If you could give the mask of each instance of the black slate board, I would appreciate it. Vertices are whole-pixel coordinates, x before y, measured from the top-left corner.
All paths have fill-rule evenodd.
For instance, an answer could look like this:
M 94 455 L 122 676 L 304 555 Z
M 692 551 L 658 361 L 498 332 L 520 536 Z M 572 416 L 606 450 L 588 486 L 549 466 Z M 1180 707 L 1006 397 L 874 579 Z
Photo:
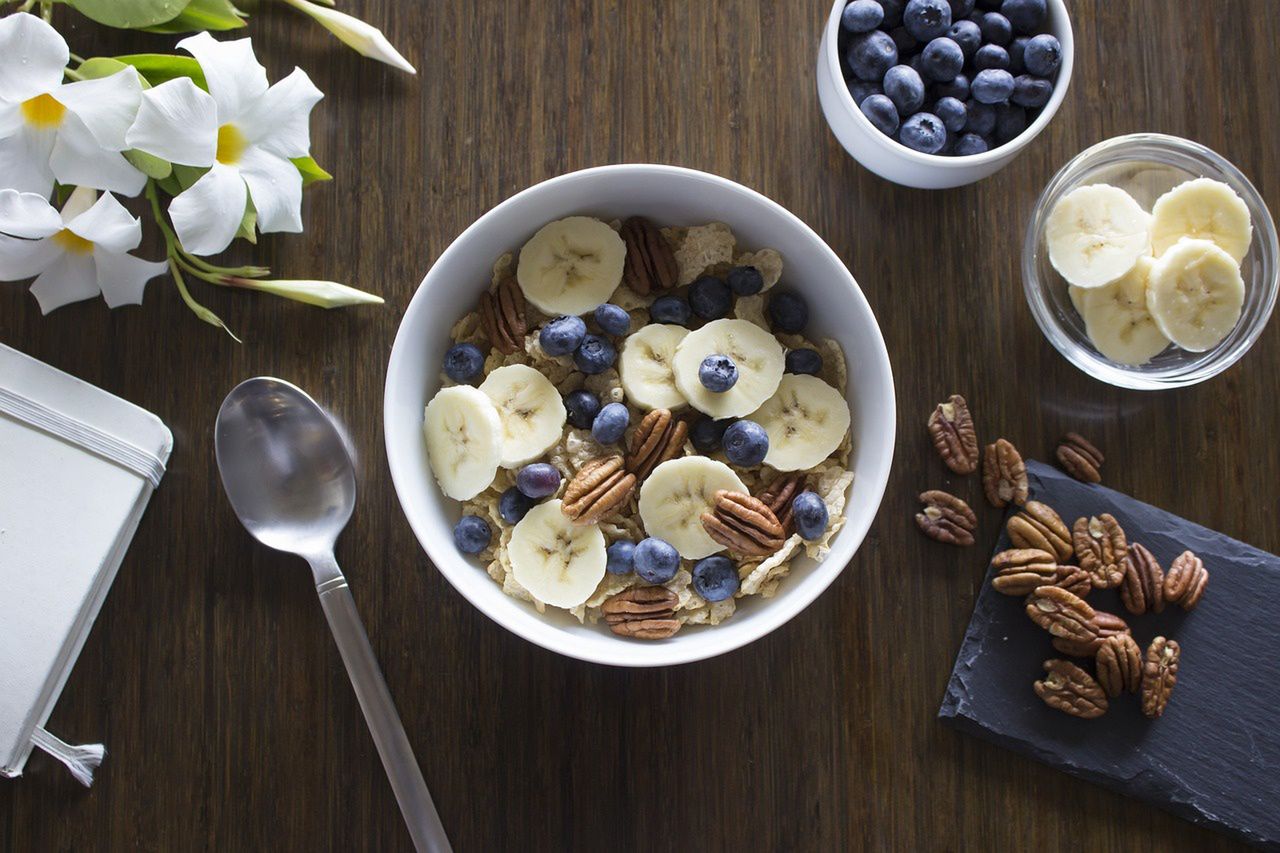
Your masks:
M 947 723 L 1080 777 L 1166 809 L 1194 823 L 1213 827 L 1267 848 L 1280 850 L 1280 623 L 1280 558 L 1103 487 L 1081 484 L 1047 465 L 1028 463 L 1031 497 L 1055 508 L 1069 526 L 1078 517 L 1111 511 L 1133 540 L 1148 546 L 1165 569 L 1187 547 L 1203 557 L 1211 582 L 1197 608 L 1189 614 L 1177 606 L 1135 618 L 1124 609 L 1115 590 L 1096 591 L 1088 597 L 1093 606 L 1125 617 L 1142 649 L 1158 634 L 1179 641 L 1182 651 L 1178 682 L 1164 716 L 1152 722 L 1142 717 L 1137 696 L 1126 695 L 1114 700 L 1108 713 L 1096 720 L 1079 720 L 1048 708 L 1035 695 L 1031 684 L 1043 675 L 1042 661 L 1061 656 L 1052 649 L 1049 636 L 1026 618 L 1021 598 L 1004 596 L 992 589 L 988 573 L 955 664 L 939 715 Z M 1010 546 L 1003 533 L 996 551 Z

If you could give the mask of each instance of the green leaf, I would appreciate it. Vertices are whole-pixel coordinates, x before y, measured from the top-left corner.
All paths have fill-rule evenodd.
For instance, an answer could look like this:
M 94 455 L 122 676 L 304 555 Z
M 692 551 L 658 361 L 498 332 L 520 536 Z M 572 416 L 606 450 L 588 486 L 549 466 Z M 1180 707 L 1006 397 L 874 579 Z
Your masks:
M 295 158 L 291 160 L 302 176 L 304 188 L 314 183 L 332 180 L 332 176 L 319 166 L 311 156 Z
M 158 180 L 162 180 L 170 176 L 173 170 L 173 165 L 167 161 L 153 155 L 135 149 L 123 152 L 124 158 L 149 177 Z
M 240 225 L 235 236 L 246 240 L 250 243 L 256 245 L 256 240 L 257 234 L 256 230 L 257 214 L 251 198 L 246 202 L 246 209 Z
M 68 4 L 92 20 L 111 27 L 123 29 L 143 29 L 155 26 L 174 19 L 182 14 L 189 0 L 67 0 Z
M 183 189 L 176 177 L 171 173 L 168 177 L 158 180 L 157 185 L 163 192 L 172 197 L 179 195 Z
M 83 79 L 98 79 L 108 77 L 127 68 L 126 64 L 116 59 L 100 57 L 87 60 L 79 65 L 76 71 Z
M 184 191 L 189 188 L 194 184 L 209 171 L 209 167 L 195 167 L 177 164 L 173 165 L 173 176 L 177 181 L 180 188 L 179 192 Z
M 223 31 L 245 27 L 244 14 L 229 0 L 191 0 L 179 15 L 156 25 L 146 27 L 146 31 L 156 33 L 173 34 L 206 30 Z
M 91 59 L 86 64 L 100 62 L 113 62 L 134 67 L 150 85 L 154 86 L 181 77 L 188 77 L 198 86 L 207 90 L 207 83 L 201 67 L 193 57 L 163 54 L 136 54 L 116 57 L 109 59 Z M 80 67 L 82 73 L 85 66 Z

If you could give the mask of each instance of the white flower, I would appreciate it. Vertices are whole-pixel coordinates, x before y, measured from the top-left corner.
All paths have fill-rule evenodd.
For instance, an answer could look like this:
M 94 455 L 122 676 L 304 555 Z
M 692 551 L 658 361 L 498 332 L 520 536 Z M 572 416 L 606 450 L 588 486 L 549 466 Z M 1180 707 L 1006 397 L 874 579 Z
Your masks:
M 202 32 L 177 44 L 196 58 L 207 80 L 208 94 L 181 78 L 144 91 L 137 119 L 126 135 L 129 146 L 175 163 L 212 168 L 170 204 L 169 213 L 184 248 L 195 255 L 213 255 L 228 247 L 240 226 L 250 198 L 257 214 L 257 227 L 263 232 L 301 232 L 302 177 L 290 159 L 306 156 L 310 149 L 309 114 L 323 95 L 300 68 L 269 88 L 265 70 L 255 58 L 250 39 L 220 42 Z
M 55 182 L 107 190 L 134 196 L 145 186 L 146 176 L 123 158 L 126 131 L 134 119 L 142 88 L 136 69 L 129 67 L 106 78 L 63 84 L 63 76 L 70 54 L 65 40 L 46 22 L 31 14 L 19 13 L 0 19 L 0 186 L 48 196 Z
M 145 261 L 127 254 L 139 245 L 142 235 L 141 224 L 109 192 L 98 199 L 92 188 L 76 188 L 59 214 L 41 197 L 8 189 L 0 190 L 0 281 L 15 281 L 37 276 L 31 288 L 44 314 L 66 304 L 91 298 L 101 292 L 109 307 L 141 303 L 146 282 L 166 271 L 166 263 Z
M 348 14 L 304 0 L 284 0 L 290 5 L 310 16 L 347 45 L 362 55 L 382 62 L 411 74 L 416 74 L 416 70 L 395 48 L 377 28 Z

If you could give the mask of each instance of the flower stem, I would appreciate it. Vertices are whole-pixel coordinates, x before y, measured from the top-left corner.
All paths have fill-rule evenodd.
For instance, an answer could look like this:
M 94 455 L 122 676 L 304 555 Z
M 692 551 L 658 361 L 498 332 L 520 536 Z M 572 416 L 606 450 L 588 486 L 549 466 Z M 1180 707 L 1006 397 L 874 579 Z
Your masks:
M 222 329 L 238 343 L 243 343 L 226 325 L 216 314 L 199 303 L 192 297 L 187 288 L 181 271 L 172 254 L 169 259 L 169 267 L 180 295 L 190 310 L 200 319 L 209 324 Z

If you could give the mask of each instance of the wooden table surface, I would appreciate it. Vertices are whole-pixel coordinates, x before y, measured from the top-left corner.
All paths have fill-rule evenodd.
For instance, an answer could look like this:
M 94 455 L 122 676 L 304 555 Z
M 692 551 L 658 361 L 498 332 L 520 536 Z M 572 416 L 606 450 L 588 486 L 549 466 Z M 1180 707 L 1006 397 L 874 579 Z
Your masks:
M 1280 326 L 1273 322 L 1243 363 L 1201 386 L 1163 394 L 1120 391 L 1085 377 L 1039 334 L 1023 298 L 1018 249 L 1036 195 L 1055 170 L 1083 147 L 1127 131 L 1161 131 L 1197 139 L 1232 159 L 1280 211 L 1280 102 L 1273 93 L 1280 20 L 1274 0 L 1219 0 L 1177 12 L 1164 0 L 1071 0 L 1078 52 L 1073 83 L 1057 119 L 1006 171 L 978 185 L 940 193 L 897 188 L 856 165 L 828 132 L 815 97 L 814 64 L 826 2 L 615 0 L 546 3 L 349 1 L 343 5 L 384 29 L 422 71 L 416 79 L 355 57 L 281 4 L 265 4 L 248 31 L 275 79 L 299 63 L 326 93 L 313 118 L 314 153 L 337 179 L 307 194 L 305 235 L 265 239 L 252 256 L 290 276 L 342 279 L 383 294 L 387 306 L 328 312 L 262 296 L 192 286 L 245 340 L 241 345 L 192 317 L 166 279 L 151 283 L 144 307 L 111 311 L 95 300 L 42 316 L 23 285 L 0 285 L 0 340 L 151 409 L 173 427 L 177 449 L 50 723 L 63 739 L 105 742 L 110 752 L 90 791 L 38 754 L 21 781 L 0 783 L 0 849 L 409 850 L 409 839 L 302 564 L 251 543 L 222 495 L 212 455 L 212 420 L 225 391 L 245 377 L 272 373 L 305 386 L 349 424 L 364 465 L 358 509 L 337 550 L 444 822 L 458 850 L 703 850 L 1232 849 L 1233 841 L 941 726 L 934 718 L 997 531 L 997 513 L 984 512 L 979 547 L 955 550 L 924 539 L 911 521 L 917 491 L 949 484 L 978 504 L 979 482 L 944 476 L 922 426 L 933 403 L 956 391 L 970 398 L 983 436 L 1006 435 L 1032 457 L 1047 459 L 1059 434 L 1077 428 L 1105 446 L 1107 484 L 1262 548 L 1280 550 L 1275 514 L 1280 468 Z M 851 268 L 880 320 L 896 376 L 900 428 L 894 470 L 875 526 L 844 574 L 815 604 L 773 635 L 713 661 L 658 671 L 627 671 L 569 661 L 516 638 L 473 609 L 426 561 L 399 508 L 387 470 L 380 419 L 383 377 L 396 326 L 420 278 L 458 232 L 493 205 L 528 185 L 580 167 L 644 160 L 712 171 L 765 192 L 809 223 Z M 58 11 L 73 51 L 86 56 L 167 48 L 171 38 L 111 34 Z

